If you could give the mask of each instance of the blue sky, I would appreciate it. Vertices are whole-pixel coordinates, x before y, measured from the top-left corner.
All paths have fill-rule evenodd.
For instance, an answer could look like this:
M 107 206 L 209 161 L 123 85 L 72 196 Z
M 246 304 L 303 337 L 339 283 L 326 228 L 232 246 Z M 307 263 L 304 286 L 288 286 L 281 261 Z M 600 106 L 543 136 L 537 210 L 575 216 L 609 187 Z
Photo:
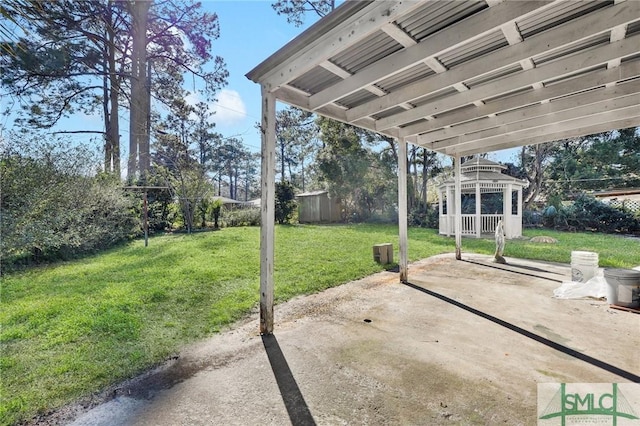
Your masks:
M 230 75 L 227 86 L 217 95 L 218 103 L 214 106 L 217 131 L 227 137 L 239 135 L 251 150 L 260 150 L 260 140 L 255 125 L 260 119 L 261 98 L 260 87 L 246 78 L 245 74 L 304 30 L 307 27 L 297 27 L 287 22 L 285 16 L 278 16 L 271 6 L 271 1 L 204 1 L 203 9 L 218 13 L 221 37 L 213 43 L 213 53 L 224 58 Z
M 232 0 L 226 1 L 206 0 L 202 2 L 204 11 L 217 13 L 220 25 L 220 37 L 213 41 L 213 53 L 224 58 L 229 72 L 228 85 L 217 94 L 218 102 L 210 107 L 217 112 L 214 116 L 217 131 L 225 137 L 237 137 L 242 139 L 246 147 L 255 152 L 260 150 L 260 137 L 254 125 L 260 121 L 260 87 L 246 78 L 245 74 L 296 36 L 319 18 L 311 14 L 304 27 L 297 27 L 287 22 L 285 16 L 278 16 L 271 6 L 271 0 Z M 101 117 L 97 115 L 77 115 L 64 121 L 59 125 L 60 130 L 104 130 Z M 128 144 L 128 115 L 123 110 L 121 127 L 122 131 L 121 150 L 126 151 Z M 502 161 L 515 161 L 512 157 L 512 152 L 505 151 L 498 154 L 489 155 L 491 159 Z M 192 78 L 187 76 L 185 89 L 194 93 L 194 84 Z M 193 93 L 188 99 L 194 104 L 202 97 Z M 87 135 L 67 137 L 87 140 Z M 9 100 L 0 100 L 0 107 L 4 107 Z M 4 124 L 11 125 L 5 118 Z M 127 158 L 124 151 L 122 159 Z M 196 90 L 198 86 L 197 79 L 195 85 Z

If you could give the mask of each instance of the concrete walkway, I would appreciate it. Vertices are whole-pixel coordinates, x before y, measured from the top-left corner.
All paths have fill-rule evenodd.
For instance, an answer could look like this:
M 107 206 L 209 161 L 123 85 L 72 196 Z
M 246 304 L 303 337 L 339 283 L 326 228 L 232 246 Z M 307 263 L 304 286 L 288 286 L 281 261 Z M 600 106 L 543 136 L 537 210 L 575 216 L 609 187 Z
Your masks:
M 233 329 L 186 349 L 175 361 L 119 387 L 115 398 L 79 415 L 72 425 L 265 425 L 304 424 L 336 425 L 373 424 L 536 424 L 537 383 L 556 382 L 627 382 L 640 381 L 640 352 L 638 346 L 640 315 L 610 309 L 604 300 L 560 300 L 552 298 L 554 288 L 570 278 L 569 266 L 509 259 L 509 265 L 494 265 L 487 256 L 465 255 L 465 261 L 457 261 L 450 255 L 440 255 L 410 265 L 408 285 L 399 283 L 397 273 L 384 272 L 314 295 L 301 297 L 276 307 L 276 329 L 273 337 L 259 336 L 257 314 Z

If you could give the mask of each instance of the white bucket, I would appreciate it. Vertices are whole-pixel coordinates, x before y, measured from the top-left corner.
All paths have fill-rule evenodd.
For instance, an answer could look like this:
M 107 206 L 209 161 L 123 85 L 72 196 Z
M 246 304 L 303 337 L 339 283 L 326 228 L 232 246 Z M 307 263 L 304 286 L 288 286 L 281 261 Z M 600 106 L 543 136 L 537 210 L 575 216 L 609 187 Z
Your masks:
M 604 277 L 607 283 L 607 303 L 625 307 L 634 308 L 640 306 L 640 271 L 624 269 L 605 269 L 604 273 Z
M 595 276 L 597 271 L 599 262 L 598 253 L 582 251 L 571 251 L 571 263 L 572 281 L 577 282 L 586 282 Z

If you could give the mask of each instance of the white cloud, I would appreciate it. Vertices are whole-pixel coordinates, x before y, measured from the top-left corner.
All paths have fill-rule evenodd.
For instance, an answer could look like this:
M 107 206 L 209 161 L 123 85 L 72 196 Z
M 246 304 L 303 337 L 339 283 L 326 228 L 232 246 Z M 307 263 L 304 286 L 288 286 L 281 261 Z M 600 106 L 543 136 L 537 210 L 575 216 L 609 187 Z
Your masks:
M 234 125 L 244 120 L 247 115 L 245 104 L 238 92 L 234 90 L 222 89 L 217 98 L 218 100 L 214 103 L 212 108 L 215 113 L 212 120 L 221 125 Z

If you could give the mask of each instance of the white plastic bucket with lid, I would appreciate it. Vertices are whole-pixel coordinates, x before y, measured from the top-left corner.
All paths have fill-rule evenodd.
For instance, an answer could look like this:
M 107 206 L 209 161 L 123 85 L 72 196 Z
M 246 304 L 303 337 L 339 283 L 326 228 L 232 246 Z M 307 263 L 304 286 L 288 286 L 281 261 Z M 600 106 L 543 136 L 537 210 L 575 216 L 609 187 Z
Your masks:
M 634 308 L 640 306 L 640 271 L 628 269 L 604 269 L 604 277 L 607 283 L 607 303 L 625 307 Z
M 583 251 L 571 251 L 571 263 L 572 281 L 577 282 L 586 282 L 595 276 L 598 268 L 599 262 L 598 253 Z

